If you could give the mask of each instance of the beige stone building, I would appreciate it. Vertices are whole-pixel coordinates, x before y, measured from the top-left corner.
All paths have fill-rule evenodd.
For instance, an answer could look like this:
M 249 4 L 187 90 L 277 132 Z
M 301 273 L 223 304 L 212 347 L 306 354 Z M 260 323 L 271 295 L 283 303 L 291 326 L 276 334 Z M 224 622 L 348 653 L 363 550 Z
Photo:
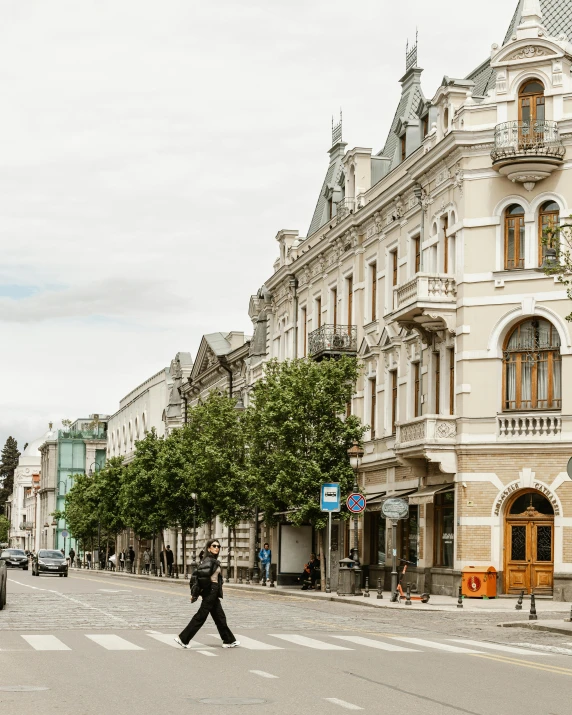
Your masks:
M 546 251 L 540 238 L 549 226 L 568 221 L 572 186 L 572 6 L 564 0 L 521 0 L 504 41 L 492 45 L 489 58 L 463 80 L 446 77 L 430 99 L 423 93 L 416 46 L 407 55 L 401 98 L 383 149 L 378 154 L 363 146 L 347 150 L 340 124 L 334 127 L 329 165 L 306 238 L 289 229 L 278 232 L 279 255 L 273 274 L 249 304 L 254 327 L 250 359 L 250 380 L 258 380 L 265 360 L 310 356 L 315 359 L 356 353 L 364 367 L 351 408 L 369 426 L 359 480 L 368 497 L 368 508 L 360 523 L 360 557 L 372 580 L 381 576 L 389 586 L 390 530 L 380 510 L 383 499 L 399 494 L 409 501 L 409 518 L 399 523 L 397 555 L 417 564 L 408 571 L 420 590 L 456 594 L 464 566 L 493 566 L 498 572 L 498 592 L 533 591 L 572 599 L 572 482 L 565 471 L 572 447 L 572 347 L 568 315 L 572 307 L 563 286 L 540 270 Z M 340 525 L 336 556 L 348 555 L 348 534 Z

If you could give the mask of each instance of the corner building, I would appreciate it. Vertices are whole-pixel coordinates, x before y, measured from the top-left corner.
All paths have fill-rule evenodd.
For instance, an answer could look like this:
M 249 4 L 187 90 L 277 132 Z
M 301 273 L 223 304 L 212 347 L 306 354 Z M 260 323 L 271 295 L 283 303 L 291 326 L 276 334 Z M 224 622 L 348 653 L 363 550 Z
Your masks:
M 398 525 L 397 556 L 416 563 L 407 573 L 420 590 L 455 595 L 465 566 L 494 566 L 498 572 L 498 593 L 534 592 L 572 600 L 572 483 L 565 470 L 572 451 L 572 390 L 571 326 L 566 319 L 572 308 L 562 284 L 541 270 L 546 254 L 541 238 L 552 225 L 571 223 L 569 201 L 572 191 L 572 6 L 564 0 L 521 0 L 503 43 L 493 45 L 488 59 L 464 79 L 446 77 L 430 100 L 423 93 L 416 46 L 407 55 L 400 102 L 383 149 L 377 155 L 367 148 L 346 149 L 340 124 L 333 129 L 329 166 L 306 238 L 289 229 L 278 232 L 279 256 L 272 276 L 251 300 L 250 313 L 254 327 L 250 365 L 251 379 L 258 379 L 265 360 L 306 356 L 324 360 L 342 354 L 356 354 L 364 367 L 350 409 L 369 425 L 359 481 L 369 500 L 359 528 L 360 558 L 374 585 L 380 576 L 388 588 L 392 547 L 390 526 L 380 513 L 383 500 L 394 495 L 409 500 L 410 517 Z M 349 554 L 349 532 L 340 524 L 336 558 Z

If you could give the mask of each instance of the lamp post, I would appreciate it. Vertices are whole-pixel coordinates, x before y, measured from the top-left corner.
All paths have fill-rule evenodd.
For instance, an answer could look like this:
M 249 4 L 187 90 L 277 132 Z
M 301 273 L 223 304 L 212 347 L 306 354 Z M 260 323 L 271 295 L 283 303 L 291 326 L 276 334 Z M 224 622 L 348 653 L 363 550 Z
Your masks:
M 191 567 L 191 574 L 195 571 L 197 567 L 196 558 L 196 515 L 197 497 L 197 493 L 192 493 L 191 497 L 193 500 L 193 549 Z
M 97 549 L 97 569 L 101 571 L 100 547 L 101 549 L 101 524 L 98 518 L 98 526 Z M 88 476 L 91 477 L 101 469 L 101 465 L 94 461 L 90 466 L 88 472 Z M 93 553 L 92 558 L 93 568 L 96 568 L 95 564 L 93 561 Z M 92 470 L 92 467 L 95 467 L 95 470 Z
M 352 447 L 348 449 L 348 454 L 350 459 L 350 463 L 354 472 L 354 478 L 353 493 L 359 493 L 358 473 L 359 467 L 364 454 L 363 448 L 354 440 Z M 356 562 L 356 566 L 359 566 L 358 523 L 358 515 L 354 514 L 354 547 L 350 553 L 350 558 Z
M 259 510 L 258 506 L 255 507 L 254 520 L 255 524 L 254 526 L 255 530 L 254 537 L 254 562 L 253 573 L 252 577 L 255 584 L 260 584 L 259 553 Z

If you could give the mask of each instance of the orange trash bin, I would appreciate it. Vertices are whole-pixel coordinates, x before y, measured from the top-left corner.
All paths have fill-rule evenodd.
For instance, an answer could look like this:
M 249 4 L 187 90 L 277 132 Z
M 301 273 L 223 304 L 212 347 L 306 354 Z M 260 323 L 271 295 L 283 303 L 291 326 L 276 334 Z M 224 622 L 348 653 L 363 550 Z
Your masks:
M 485 598 L 494 598 L 497 594 L 497 573 L 495 567 L 478 567 L 470 566 L 464 568 L 462 572 L 462 593 L 464 597 Z

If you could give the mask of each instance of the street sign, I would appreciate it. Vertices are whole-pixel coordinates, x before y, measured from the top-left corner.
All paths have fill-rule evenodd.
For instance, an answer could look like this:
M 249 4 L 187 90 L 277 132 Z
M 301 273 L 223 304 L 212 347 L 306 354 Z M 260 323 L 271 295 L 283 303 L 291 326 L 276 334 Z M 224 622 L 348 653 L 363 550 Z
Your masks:
M 568 460 L 567 467 L 567 473 L 570 479 L 572 479 L 572 457 Z
M 67 530 L 62 530 L 61 534 L 63 538 L 67 538 L 68 536 L 69 535 Z
M 395 519 L 403 519 L 407 517 L 409 513 L 409 506 L 407 502 L 400 498 L 389 498 L 384 501 L 381 508 L 382 513 L 386 518 Z
M 366 507 L 366 500 L 365 496 L 359 493 L 353 493 L 348 496 L 346 503 L 348 510 L 353 513 L 356 514 L 360 513 L 364 511 Z
M 321 500 L 320 504 L 322 512 L 339 512 L 341 509 L 340 488 L 339 483 L 326 483 L 321 485 Z

